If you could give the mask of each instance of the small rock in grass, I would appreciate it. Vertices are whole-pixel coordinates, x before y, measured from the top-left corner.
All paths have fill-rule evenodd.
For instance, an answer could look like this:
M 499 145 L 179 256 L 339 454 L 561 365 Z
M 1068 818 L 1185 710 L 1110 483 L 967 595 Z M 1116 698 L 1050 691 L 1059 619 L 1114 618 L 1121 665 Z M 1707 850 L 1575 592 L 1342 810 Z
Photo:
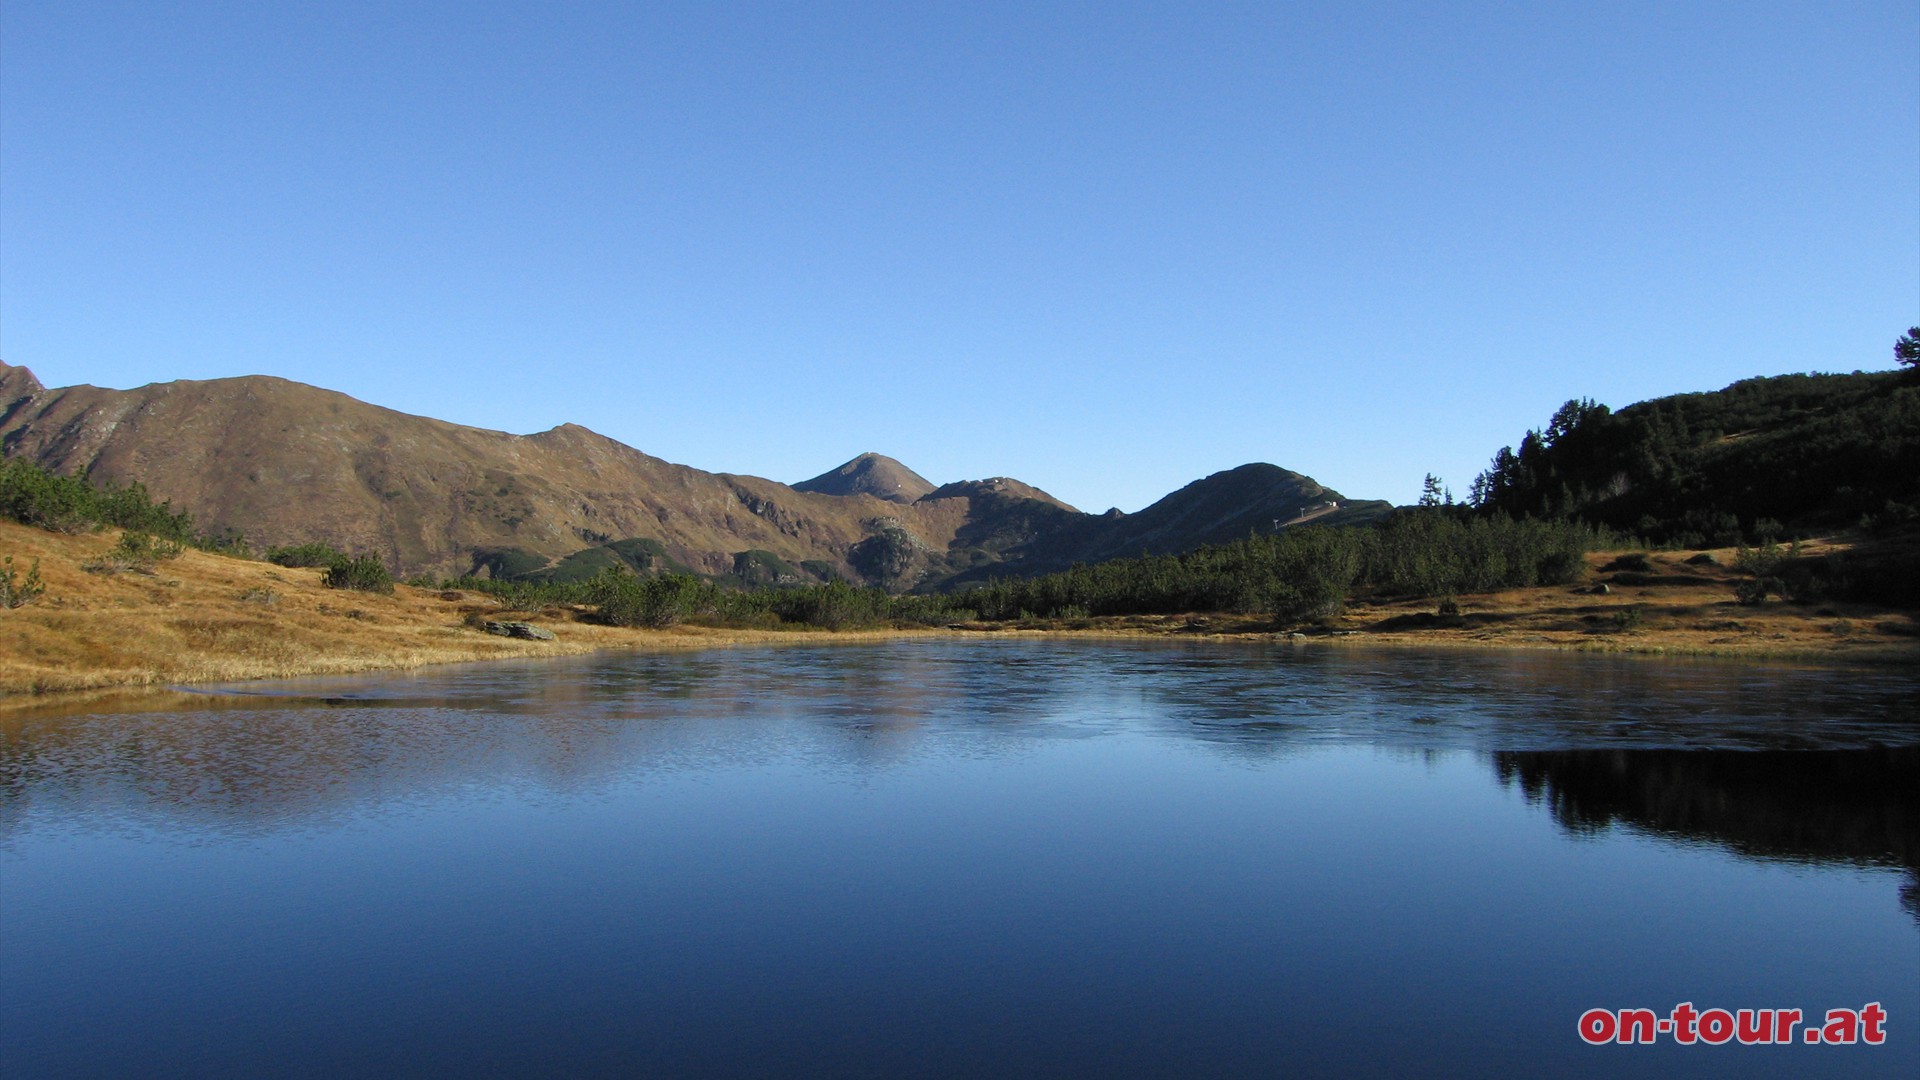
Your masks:
M 555 635 L 550 631 L 523 621 L 486 621 L 483 628 L 487 633 L 514 638 L 547 641 L 555 640 Z

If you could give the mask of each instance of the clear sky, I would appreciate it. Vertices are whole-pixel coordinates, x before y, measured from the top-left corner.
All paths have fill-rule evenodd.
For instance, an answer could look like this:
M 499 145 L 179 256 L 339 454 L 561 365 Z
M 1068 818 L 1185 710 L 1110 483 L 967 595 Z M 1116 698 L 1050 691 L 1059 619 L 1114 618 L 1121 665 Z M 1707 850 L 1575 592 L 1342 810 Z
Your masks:
M 313 383 L 406 411 L 522 433 L 575 421 L 675 462 L 796 482 L 868 449 L 894 455 L 936 482 L 1012 474 L 1087 510 L 1137 509 L 1189 480 L 1251 460 L 1283 464 L 1353 496 L 1412 501 L 1429 469 L 1462 493 L 1493 452 L 1576 395 L 1615 404 L 1780 372 L 1890 368 L 1892 340 L 1920 319 L 1920 4 L 1888 3 L 1145 4 L 127 3 L 9 0 L 0 6 L 0 356 L 53 384 L 110 385 L 262 373 Z

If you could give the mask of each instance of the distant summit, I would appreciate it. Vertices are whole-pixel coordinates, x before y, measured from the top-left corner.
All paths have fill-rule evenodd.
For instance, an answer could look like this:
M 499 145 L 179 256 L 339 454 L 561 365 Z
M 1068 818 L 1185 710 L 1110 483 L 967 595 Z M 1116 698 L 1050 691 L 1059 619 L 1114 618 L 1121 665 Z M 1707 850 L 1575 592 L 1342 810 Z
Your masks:
M 996 477 L 983 480 L 961 481 L 944 485 L 922 497 L 927 502 L 953 498 L 996 499 L 1006 502 L 1036 500 L 1073 513 L 1080 513 L 1075 508 L 1040 489 L 1008 477 Z
M 1156 553 L 1176 553 L 1203 543 L 1226 543 L 1254 533 L 1274 532 L 1300 523 L 1345 524 L 1378 518 L 1392 507 L 1383 501 L 1354 501 L 1302 474 L 1266 463 L 1250 463 L 1197 480 L 1135 514 L 1103 518 L 1103 527 L 1091 533 L 1073 559 L 1090 562 L 1148 551 Z
M 1003 553 L 1003 563 L 960 570 L 951 580 L 956 585 L 992 577 L 1043 572 L 1145 553 L 1171 554 L 1309 523 L 1340 525 L 1368 521 L 1390 512 L 1390 504 L 1378 500 L 1352 500 L 1305 475 L 1265 463 L 1251 463 L 1197 480 L 1135 514 L 1125 514 L 1115 508 L 1097 516 L 1074 512 L 1034 488 L 1023 491 L 1025 536 L 999 550 L 994 541 L 1020 532 L 1002 523 L 1007 513 L 983 514 L 979 511 L 998 509 L 994 498 L 970 485 L 949 485 L 921 504 L 926 505 L 950 492 L 967 494 L 977 518 L 962 532 L 969 540 L 994 527 L 978 544 Z M 973 482 L 982 487 L 1018 481 Z
M 29 369 L 0 362 L 0 415 L 4 415 L 16 403 L 42 393 L 46 390 Z
M 813 478 L 791 485 L 797 491 L 838 496 L 862 494 L 901 504 L 910 504 L 935 490 L 936 486 L 897 460 L 875 453 L 862 454 L 834 469 Z

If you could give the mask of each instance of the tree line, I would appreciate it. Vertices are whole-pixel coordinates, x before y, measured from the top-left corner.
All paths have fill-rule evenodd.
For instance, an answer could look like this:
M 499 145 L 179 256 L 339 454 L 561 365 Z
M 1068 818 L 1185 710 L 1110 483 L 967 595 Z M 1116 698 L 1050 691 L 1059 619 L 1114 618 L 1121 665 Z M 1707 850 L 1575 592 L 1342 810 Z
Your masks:
M 1377 523 L 1363 526 L 1303 526 L 1179 554 L 1119 559 L 1026 579 L 996 579 L 958 596 L 983 619 L 1204 612 L 1229 612 L 1267 615 L 1280 622 L 1295 623 L 1336 616 L 1356 593 L 1405 597 L 1441 596 L 1571 582 L 1584 571 L 1583 554 L 1605 542 L 1604 533 L 1576 522 L 1516 519 L 1502 515 L 1474 516 L 1440 507 L 1402 510 Z

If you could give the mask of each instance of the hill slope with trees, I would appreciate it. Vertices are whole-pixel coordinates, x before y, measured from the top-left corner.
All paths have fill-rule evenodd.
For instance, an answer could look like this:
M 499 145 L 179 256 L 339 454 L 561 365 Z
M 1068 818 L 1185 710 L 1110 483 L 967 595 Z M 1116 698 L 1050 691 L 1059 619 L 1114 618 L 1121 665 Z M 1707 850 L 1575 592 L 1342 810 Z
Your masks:
M 1575 519 L 1679 546 L 1721 545 L 1870 524 L 1888 524 L 1920 517 L 1920 380 L 1904 372 L 1792 375 L 1743 380 L 1721 390 L 1652 399 L 1615 411 L 1589 400 L 1568 401 L 1544 426 L 1498 452 L 1473 485 L 1470 502 L 1484 513 Z

